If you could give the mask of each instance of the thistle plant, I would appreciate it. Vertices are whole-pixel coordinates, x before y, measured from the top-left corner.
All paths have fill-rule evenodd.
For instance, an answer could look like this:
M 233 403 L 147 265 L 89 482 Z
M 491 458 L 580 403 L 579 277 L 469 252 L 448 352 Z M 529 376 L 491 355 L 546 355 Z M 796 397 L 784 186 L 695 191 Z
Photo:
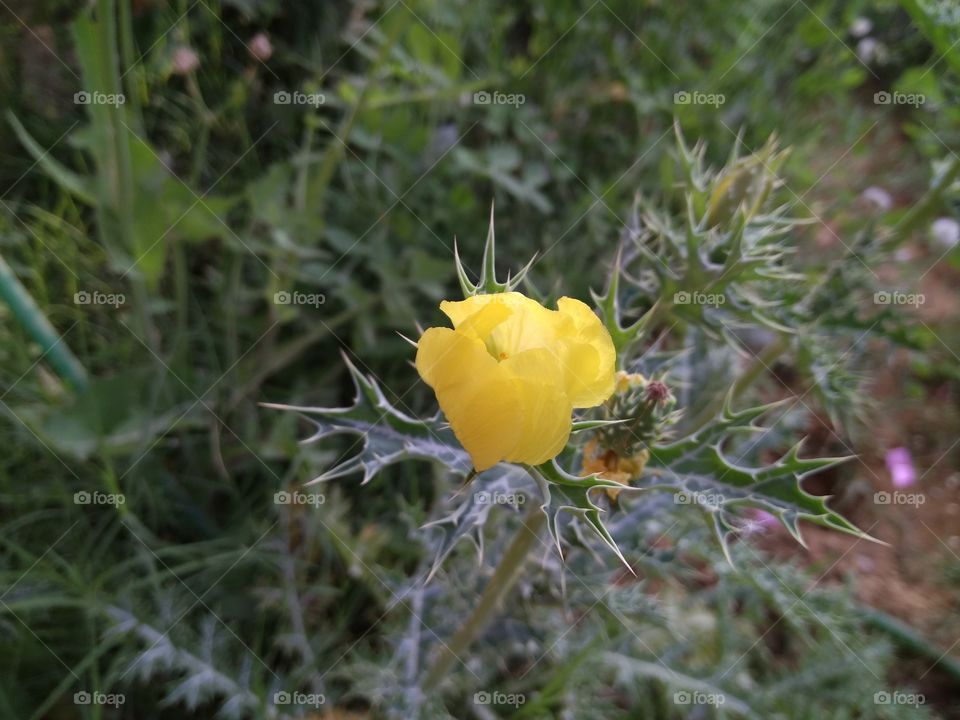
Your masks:
M 844 457 L 802 457 L 802 437 L 772 462 L 762 462 L 755 437 L 765 438 L 784 402 L 749 405 L 743 400 L 762 372 L 734 369 L 747 330 L 764 330 L 771 339 L 758 361 L 784 350 L 800 321 L 797 310 L 783 303 L 783 283 L 813 283 L 791 259 L 791 240 L 800 222 L 777 205 L 778 171 L 788 155 L 772 140 L 759 151 L 742 157 L 737 147 L 726 166 L 716 171 L 705 167 L 703 146 L 690 147 L 677 135 L 682 180 L 675 196 L 658 203 L 639 197 L 625 233 L 611 254 L 610 273 L 593 309 L 578 299 L 561 297 L 553 310 L 529 279 L 533 261 L 502 280 L 497 277 L 494 223 L 492 214 L 478 280 L 474 281 L 457 254 L 454 268 L 465 298 L 445 301 L 439 306 L 453 327 L 429 327 L 416 341 L 415 369 L 435 394 L 441 410 L 424 419 L 389 401 L 379 382 L 346 360 L 357 394 L 352 406 L 335 408 L 277 406 L 302 412 L 317 428 L 307 443 L 342 434 L 359 436 L 360 452 L 324 471 L 313 483 L 356 474 L 368 485 L 390 465 L 416 459 L 434 462 L 448 479 L 447 494 L 428 523 L 435 553 L 425 579 L 429 584 L 462 539 L 470 539 L 482 555 L 485 537 L 498 535 L 502 514 L 491 512 L 491 498 L 523 493 L 537 498 L 501 557 L 478 603 L 457 632 L 439 648 L 418 682 L 424 692 L 440 685 L 456 657 L 483 631 L 518 578 L 543 529 L 565 563 L 598 542 L 633 574 L 645 566 L 627 533 L 611 517 L 662 502 L 664 495 L 703 519 L 727 559 L 733 564 L 732 541 L 749 526 L 746 510 L 770 512 L 802 544 L 801 520 L 866 538 L 859 529 L 801 486 L 804 477 L 846 461 Z M 717 377 L 698 376 L 690 355 L 709 350 L 727 358 L 718 389 Z

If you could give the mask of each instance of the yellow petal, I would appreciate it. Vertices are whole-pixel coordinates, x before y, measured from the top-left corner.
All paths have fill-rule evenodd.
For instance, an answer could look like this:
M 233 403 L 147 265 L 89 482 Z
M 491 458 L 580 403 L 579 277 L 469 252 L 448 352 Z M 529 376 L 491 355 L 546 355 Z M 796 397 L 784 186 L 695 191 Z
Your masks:
M 447 328 L 428 328 L 418 342 L 418 349 L 416 357 L 416 368 L 425 382 L 436 390 L 440 388 L 449 389 L 461 385 L 466 386 L 474 384 L 496 370 L 497 363 L 480 340 Z
M 438 400 L 457 438 L 470 455 L 476 470 L 483 471 L 512 456 L 523 432 L 522 411 L 514 382 L 502 377 L 497 377 L 487 381 L 481 386 L 476 388 L 473 396 L 463 401 L 453 400 L 438 391 Z
M 477 338 L 487 344 L 488 352 L 491 348 L 488 342 L 495 327 L 502 323 L 510 316 L 512 311 L 505 304 L 497 303 L 487 303 L 475 313 L 466 318 L 457 326 L 457 330 Z
M 563 386 L 563 373 L 558 366 L 554 355 L 546 349 L 535 349 L 523 352 L 502 362 L 500 367 L 514 380 L 513 391 L 519 401 L 522 421 L 519 440 L 516 446 L 506 459 L 515 462 L 539 464 L 557 456 L 566 445 L 572 426 L 572 407 Z
M 557 336 L 557 323 L 561 319 L 559 313 L 547 309 L 537 302 L 517 292 L 509 292 L 496 294 L 478 295 L 457 302 L 443 301 L 439 307 L 450 319 L 456 329 L 476 333 L 495 357 L 505 358 L 526 350 L 539 347 L 548 347 L 553 344 Z
M 505 458 L 517 444 L 520 433 L 522 411 L 512 382 L 508 379 L 480 340 L 460 332 L 446 328 L 430 328 L 423 335 L 418 344 L 416 367 L 425 382 L 433 388 L 441 408 L 459 441 L 470 455 L 477 471 L 486 470 Z
M 575 299 L 563 297 L 558 300 L 559 313 L 568 320 L 567 334 L 558 340 L 558 354 L 566 375 L 566 385 L 573 407 L 590 407 L 603 403 L 614 391 L 616 353 L 608 331 L 593 311 L 585 304 Z
M 545 310 L 539 303 L 517 292 L 505 292 L 507 293 L 485 294 L 473 296 L 461 301 L 443 301 L 440 305 L 440 310 L 449 317 L 455 328 L 459 328 L 468 319 L 490 305 L 495 305 L 504 307 L 511 311 L 538 309 Z
M 542 348 L 549 348 L 555 343 L 557 336 L 559 313 L 549 310 L 538 303 L 517 293 L 508 293 L 523 298 L 524 302 L 513 304 L 510 316 L 491 331 L 489 344 L 506 358 L 531 349 Z
M 441 311 L 446 314 L 453 324 L 454 328 L 459 328 L 467 319 L 481 311 L 488 306 L 492 304 L 512 309 L 513 301 L 505 298 L 512 293 L 477 295 L 461 301 L 443 301 L 440 305 Z

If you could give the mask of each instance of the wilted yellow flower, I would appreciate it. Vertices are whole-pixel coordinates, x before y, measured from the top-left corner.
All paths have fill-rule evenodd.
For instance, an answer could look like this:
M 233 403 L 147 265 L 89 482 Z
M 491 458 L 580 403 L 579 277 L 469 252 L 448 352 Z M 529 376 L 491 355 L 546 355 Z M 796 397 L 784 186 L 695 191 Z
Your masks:
M 611 396 L 614 386 L 615 351 L 609 333 L 588 305 L 568 297 L 559 298 L 557 311 L 550 310 L 518 292 L 478 295 L 459 302 L 444 301 L 440 306 L 455 328 L 428 328 L 419 341 L 415 366 L 425 382 L 434 389 L 439 403 L 458 440 L 466 448 L 478 472 L 489 468 L 501 461 L 538 464 L 553 458 L 564 448 L 570 433 L 572 409 L 596 406 Z
M 623 485 L 630 485 L 632 481 L 640 477 L 650 457 L 649 450 L 645 448 L 641 449 L 631 457 L 620 457 L 613 450 L 603 448 L 595 439 L 591 439 L 585 446 L 583 452 L 583 475 L 598 474 L 601 478 L 614 481 Z M 611 500 L 617 500 L 620 490 L 608 488 L 606 491 Z

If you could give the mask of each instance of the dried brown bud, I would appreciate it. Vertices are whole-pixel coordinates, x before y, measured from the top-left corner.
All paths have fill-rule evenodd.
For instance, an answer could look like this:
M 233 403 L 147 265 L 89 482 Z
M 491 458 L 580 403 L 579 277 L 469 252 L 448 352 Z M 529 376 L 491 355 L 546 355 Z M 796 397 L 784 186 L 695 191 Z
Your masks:
M 664 402 L 670 395 L 670 391 L 667 385 L 661 381 L 657 380 L 653 380 L 647 383 L 645 390 L 646 399 L 651 402 L 658 403 Z

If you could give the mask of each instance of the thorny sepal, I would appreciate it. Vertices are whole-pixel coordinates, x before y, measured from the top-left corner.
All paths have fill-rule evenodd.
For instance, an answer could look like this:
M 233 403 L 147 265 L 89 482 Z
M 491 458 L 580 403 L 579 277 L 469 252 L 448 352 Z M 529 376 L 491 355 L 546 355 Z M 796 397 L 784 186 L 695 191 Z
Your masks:
M 454 243 L 454 256 L 457 276 L 465 298 L 481 294 L 492 294 L 513 291 L 521 284 L 535 261 L 536 255 L 514 276 L 508 275 L 504 282 L 498 281 L 496 275 L 495 258 L 494 207 L 491 203 L 490 220 L 481 267 L 480 277 L 477 283 L 472 282 L 460 259 L 456 239 Z
M 627 326 L 623 325 L 623 314 L 620 303 L 620 279 L 623 272 L 624 247 L 621 243 L 617 250 L 603 294 L 599 294 L 591 289 L 591 296 L 599 312 L 600 316 L 612 339 L 618 357 L 624 357 L 624 349 L 642 338 L 650 322 L 655 316 L 661 301 L 657 301 L 651 309 L 639 319 Z
M 567 512 L 583 520 L 620 560 L 628 570 L 633 571 L 602 519 L 603 508 L 594 503 L 590 495 L 591 491 L 599 489 L 608 490 L 631 490 L 616 482 L 605 479 L 596 474 L 583 476 L 572 475 L 562 468 L 555 459 L 536 466 L 526 466 L 540 489 L 543 497 L 541 508 L 547 518 L 547 528 L 559 553 L 563 557 L 559 525 L 559 516 L 561 512 Z
M 593 420 L 573 420 L 571 434 L 590 430 L 606 428 L 621 425 L 628 421 L 624 419 L 614 419 L 610 420 L 604 419 L 597 419 Z

